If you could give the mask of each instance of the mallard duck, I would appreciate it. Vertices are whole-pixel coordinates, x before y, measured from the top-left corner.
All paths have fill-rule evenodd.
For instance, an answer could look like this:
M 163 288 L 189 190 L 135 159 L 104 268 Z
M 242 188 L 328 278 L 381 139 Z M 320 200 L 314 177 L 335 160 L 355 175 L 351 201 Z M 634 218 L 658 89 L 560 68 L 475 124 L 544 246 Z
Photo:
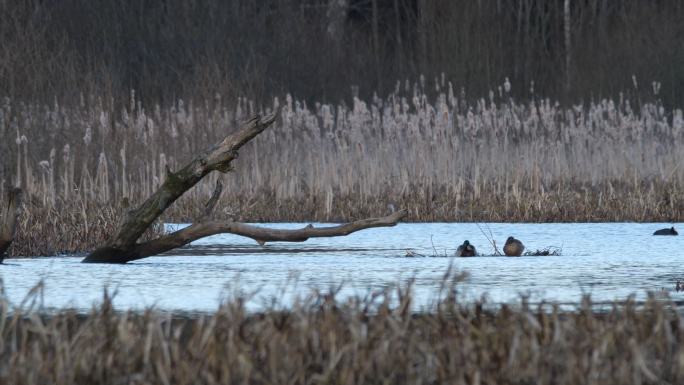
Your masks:
M 467 240 L 465 240 L 463 244 L 459 246 L 458 247 L 455 253 L 456 256 L 461 257 L 468 257 L 475 256 L 477 255 L 475 247 Z
M 522 242 L 518 240 L 511 236 L 509 236 L 506 241 L 503 248 L 505 256 L 521 256 L 525 248 Z
M 664 229 L 661 229 L 654 232 L 653 235 L 678 235 L 678 232 L 675 230 L 674 225 L 673 227 Z

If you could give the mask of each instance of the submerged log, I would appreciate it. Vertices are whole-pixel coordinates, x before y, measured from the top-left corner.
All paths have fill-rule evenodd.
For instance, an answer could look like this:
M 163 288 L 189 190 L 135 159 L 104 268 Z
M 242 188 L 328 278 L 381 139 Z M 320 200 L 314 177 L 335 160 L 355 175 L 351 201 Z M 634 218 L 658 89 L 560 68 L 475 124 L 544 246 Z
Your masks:
M 22 194 L 22 190 L 18 188 L 12 188 L 7 195 L 7 200 L 0 214 L 0 264 L 4 259 L 5 253 L 13 241 L 16 231 L 16 224 L 18 216 L 20 212 Z
M 365 219 L 337 226 L 316 228 L 310 225 L 302 229 L 290 230 L 268 229 L 235 222 L 209 221 L 208 217 L 213 210 L 222 191 L 222 185 L 218 182 L 214 193 L 206 205 L 204 215 L 198 222 L 188 227 L 147 242 L 138 243 L 139 238 L 172 203 L 212 171 L 219 171 L 225 173 L 232 170 L 231 162 L 236 159 L 240 148 L 263 131 L 275 121 L 276 115 L 272 114 L 262 118 L 258 116 L 251 119 L 237 132 L 228 136 L 220 142 L 196 157 L 176 173 L 169 171 L 165 181 L 156 192 L 138 207 L 127 212 L 116 233 L 106 244 L 90 253 L 83 261 L 91 263 L 124 263 L 154 255 L 182 246 L 200 238 L 221 233 L 232 233 L 252 238 L 260 244 L 275 241 L 300 242 L 312 237 L 328 237 L 348 235 L 353 232 L 368 228 L 384 226 L 393 226 L 408 213 L 403 210 L 382 218 Z

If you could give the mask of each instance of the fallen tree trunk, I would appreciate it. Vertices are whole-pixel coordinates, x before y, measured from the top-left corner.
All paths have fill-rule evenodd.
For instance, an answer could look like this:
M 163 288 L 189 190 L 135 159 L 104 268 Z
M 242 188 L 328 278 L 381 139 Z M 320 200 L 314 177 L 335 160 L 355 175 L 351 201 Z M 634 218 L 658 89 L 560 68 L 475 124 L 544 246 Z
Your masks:
M 273 114 L 262 118 L 258 116 L 251 119 L 237 132 L 228 136 L 220 142 L 196 157 L 175 174 L 167 169 L 167 178 L 157 191 L 137 208 L 126 213 L 115 235 L 103 246 L 90 253 L 83 261 L 90 263 L 124 263 L 154 255 L 182 246 L 202 237 L 222 233 L 232 233 L 252 238 L 260 244 L 275 241 L 300 242 L 312 237 L 327 237 L 347 235 L 353 232 L 368 228 L 394 225 L 406 215 L 407 211 L 400 211 L 382 218 L 366 219 L 332 227 L 316 228 L 310 225 L 302 229 L 288 230 L 262 228 L 241 223 L 212 221 L 207 219 L 217 202 L 222 190 L 222 185 L 217 183 L 216 190 L 206 205 L 204 214 L 200 221 L 186 228 L 147 242 L 138 243 L 139 238 L 170 205 L 184 193 L 212 171 L 229 172 L 232 168 L 231 163 L 237 156 L 239 149 L 273 123 L 277 117 Z
M 4 259 L 5 253 L 13 241 L 16 231 L 16 224 L 18 216 L 20 212 L 22 194 L 22 190 L 18 188 L 13 188 L 8 192 L 6 204 L 2 207 L 2 211 L 0 214 L 0 264 Z
M 117 263 L 124 263 L 162 253 L 185 245 L 195 240 L 208 236 L 225 233 L 235 234 L 251 238 L 263 245 L 267 242 L 303 242 L 310 238 L 344 236 L 360 230 L 376 227 L 386 227 L 393 226 L 407 214 L 406 209 L 385 217 L 366 219 L 329 227 L 314 227 L 310 225 L 300 229 L 287 230 L 283 229 L 270 229 L 237 222 L 231 222 L 213 221 L 197 223 L 154 240 L 135 245 L 123 260 L 117 261 Z

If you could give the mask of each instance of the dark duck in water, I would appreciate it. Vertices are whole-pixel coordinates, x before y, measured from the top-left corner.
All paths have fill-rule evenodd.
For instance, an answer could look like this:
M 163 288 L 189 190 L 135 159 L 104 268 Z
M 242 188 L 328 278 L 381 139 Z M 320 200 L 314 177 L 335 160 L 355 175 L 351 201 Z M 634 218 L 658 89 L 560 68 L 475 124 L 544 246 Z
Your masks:
M 459 246 L 458 247 L 455 253 L 456 256 L 461 257 L 468 257 L 475 256 L 477 255 L 475 247 L 467 240 L 465 240 L 463 244 Z
M 678 235 L 678 233 L 673 226 L 672 228 L 661 229 L 654 232 L 653 235 Z

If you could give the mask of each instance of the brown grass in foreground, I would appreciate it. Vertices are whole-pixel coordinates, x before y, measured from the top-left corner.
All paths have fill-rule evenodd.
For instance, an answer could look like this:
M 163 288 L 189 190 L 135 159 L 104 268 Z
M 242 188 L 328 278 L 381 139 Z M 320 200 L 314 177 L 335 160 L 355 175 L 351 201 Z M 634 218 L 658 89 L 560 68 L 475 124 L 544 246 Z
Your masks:
M 0 382 L 8 384 L 233 384 L 369 384 L 438 383 L 503 385 L 512 384 L 680 384 L 684 382 L 684 322 L 674 306 L 666 300 L 652 297 L 639 306 L 632 301 L 612 305 L 597 314 L 587 298 L 575 311 L 564 311 L 553 305 L 490 306 L 460 304 L 453 286 L 443 291 L 441 299 L 428 312 L 410 312 L 412 298 L 410 287 L 391 291 L 378 292 L 365 298 L 336 299 L 334 293 L 318 293 L 290 305 L 254 313 L 245 311 L 245 298 L 236 297 L 222 304 L 214 313 L 202 315 L 175 315 L 150 309 L 143 312 L 116 312 L 106 293 L 102 304 L 85 315 L 67 309 L 45 314 L 26 306 L 12 309 L 5 300 L 0 301 Z

